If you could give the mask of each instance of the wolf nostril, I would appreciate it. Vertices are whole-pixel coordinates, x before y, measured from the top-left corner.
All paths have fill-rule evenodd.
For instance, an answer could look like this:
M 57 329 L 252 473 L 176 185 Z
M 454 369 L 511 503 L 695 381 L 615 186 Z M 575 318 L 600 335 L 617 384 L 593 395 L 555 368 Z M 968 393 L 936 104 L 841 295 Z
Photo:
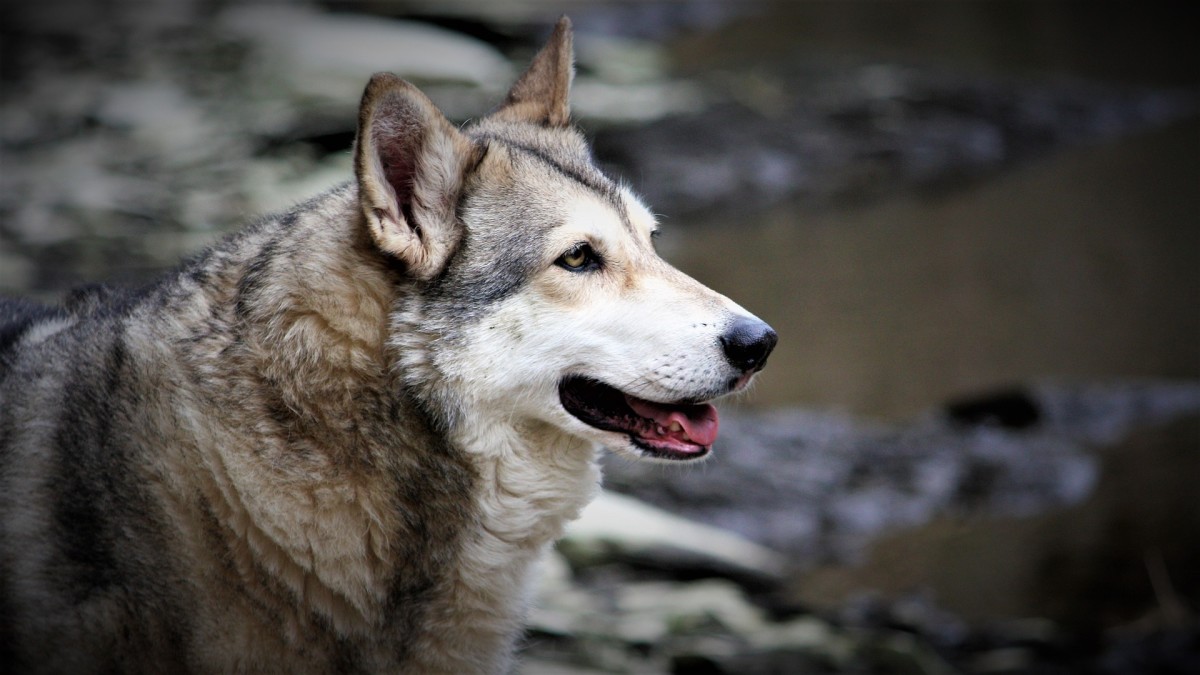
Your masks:
M 719 338 L 726 356 L 732 365 L 746 372 L 762 368 L 777 342 L 777 334 L 770 326 L 759 320 L 746 317 L 738 317 Z

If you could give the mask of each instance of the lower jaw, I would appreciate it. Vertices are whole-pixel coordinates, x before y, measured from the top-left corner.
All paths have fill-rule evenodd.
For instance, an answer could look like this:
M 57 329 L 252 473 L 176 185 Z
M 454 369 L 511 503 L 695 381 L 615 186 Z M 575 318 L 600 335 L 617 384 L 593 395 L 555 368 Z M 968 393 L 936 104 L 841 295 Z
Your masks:
M 663 459 L 673 461 L 691 461 L 706 457 L 710 452 L 712 447 L 704 446 L 694 446 L 684 449 L 658 445 L 641 438 L 630 437 L 632 444 L 642 452 L 644 456 L 657 459 Z

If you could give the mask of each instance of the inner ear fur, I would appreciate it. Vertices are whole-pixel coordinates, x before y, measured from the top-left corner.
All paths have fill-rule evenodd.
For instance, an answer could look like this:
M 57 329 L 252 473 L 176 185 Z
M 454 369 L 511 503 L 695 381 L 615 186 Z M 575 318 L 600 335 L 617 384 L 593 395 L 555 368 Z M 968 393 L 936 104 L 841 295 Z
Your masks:
M 569 97 L 574 71 L 574 63 L 572 29 L 570 20 L 564 15 L 557 23 L 547 43 L 534 58 L 526 71 L 512 87 L 503 103 L 490 116 L 507 121 L 530 123 L 552 127 L 566 127 L 570 120 Z
M 430 279 L 442 269 L 461 238 L 456 208 L 465 176 L 476 157 L 477 151 L 471 142 L 452 125 L 431 101 L 413 85 L 389 73 L 377 73 L 368 83 L 361 102 L 354 158 L 361 209 L 376 246 L 405 263 L 411 275 L 420 279 Z
M 361 102 L 354 158 L 362 213 L 375 243 L 383 251 L 405 263 L 412 277 L 429 280 L 441 271 L 463 235 L 455 212 L 466 174 L 479 161 L 483 151 L 453 126 L 430 100 L 413 85 L 389 73 L 377 73 L 368 83 Z M 549 40 L 509 92 L 503 104 L 490 116 L 506 121 L 564 128 L 570 123 L 569 96 L 573 70 L 572 23 L 564 16 L 559 20 Z

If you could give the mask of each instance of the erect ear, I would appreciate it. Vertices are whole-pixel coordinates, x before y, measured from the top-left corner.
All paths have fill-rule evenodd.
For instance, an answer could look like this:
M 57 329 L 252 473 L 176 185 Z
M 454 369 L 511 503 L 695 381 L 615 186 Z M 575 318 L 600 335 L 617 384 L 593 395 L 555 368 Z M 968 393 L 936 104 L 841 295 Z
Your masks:
M 354 160 L 361 208 L 372 236 L 379 248 L 404 262 L 413 277 L 428 280 L 440 272 L 461 238 L 456 208 L 465 175 L 475 160 L 476 151 L 472 143 L 451 124 L 430 100 L 413 85 L 389 73 L 378 73 L 372 77 L 365 90 L 360 109 Z
M 564 15 L 557 23 L 547 43 L 534 58 L 528 69 L 518 80 L 509 92 L 505 100 L 491 116 L 517 122 L 528 122 L 544 126 L 561 127 L 569 123 L 569 99 L 570 87 L 573 76 L 573 53 L 571 21 Z

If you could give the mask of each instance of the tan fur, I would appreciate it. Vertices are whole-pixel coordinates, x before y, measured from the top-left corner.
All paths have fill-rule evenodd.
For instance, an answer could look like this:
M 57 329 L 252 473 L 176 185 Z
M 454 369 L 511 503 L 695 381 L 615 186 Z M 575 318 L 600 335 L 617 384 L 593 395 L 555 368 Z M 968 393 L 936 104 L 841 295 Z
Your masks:
M 412 85 L 390 74 L 380 73 L 373 76 L 365 91 L 360 112 L 360 130 L 355 151 L 355 165 L 364 216 L 377 245 L 383 250 L 406 262 L 412 276 L 427 279 L 441 269 L 456 244 L 459 233 L 454 212 L 463 178 L 475 154 L 468 140 L 451 125 L 431 101 Z M 402 170 L 414 174 L 411 179 L 389 180 L 389 174 Z M 400 182 L 411 194 L 397 195 L 395 182 Z M 413 212 L 406 215 L 400 205 L 404 202 L 410 203 Z M 420 221 L 419 227 L 409 219 Z
M 535 58 L 527 70 L 511 89 L 504 102 L 491 116 L 497 119 L 525 123 L 531 122 L 549 127 L 565 127 L 569 122 L 569 92 L 573 71 L 573 43 L 570 24 L 565 18 L 557 24 L 546 46 Z

